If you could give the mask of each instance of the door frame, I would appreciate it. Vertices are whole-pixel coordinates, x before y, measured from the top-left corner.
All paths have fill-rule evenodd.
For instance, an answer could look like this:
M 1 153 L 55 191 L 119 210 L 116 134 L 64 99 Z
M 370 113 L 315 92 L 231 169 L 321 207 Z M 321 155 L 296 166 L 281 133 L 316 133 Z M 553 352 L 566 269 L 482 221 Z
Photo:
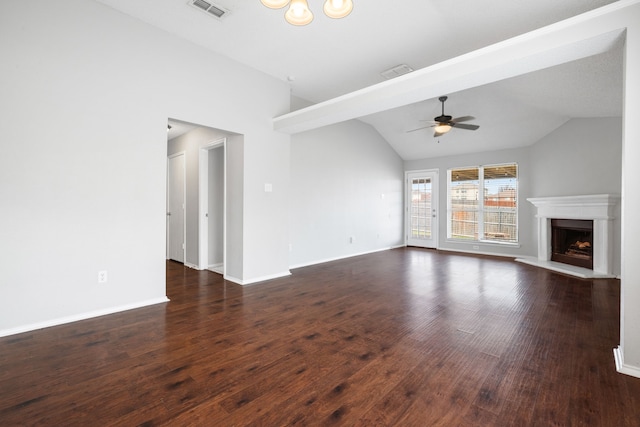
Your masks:
M 198 214 L 199 232 L 199 252 L 198 269 L 205 270 L 209 269 L 208 261 L 209 249 L 208 245 L 209 241 L 208 208 L 209 203 L 208 178 L 209 161 L 208 156 L 210 150 L 222 147 L 223 151 L 223 238 L 223 272 L 226 272 L 227 254 L 227 194 L 227 138 L 223 137 L 212 141 L 200 147 L 198 151 L 199 157 L 199 210 Z
M 183 256 L 182 254 L 183 263 L 186 263 L 186 242 L 187 238 L 186 229 L 186 182 L 186 151 L 181 151 L 167 156 L 167 177 L 166 188 L 167 188 L 166 203 L 166 259 L 170 259 L 170 223 L 171 219 L 169 215 L 171 198 L 170 189 L 171 174 L 170 171 L 170 161 L 175 158 L 182 156 L 183 165 L 182 170 L 183 178 L 182 176 L 183 188 L 182 194 L 183 196 L 182 205 L 183 215 L 182 246 Z
M 410 177 L 415 176 L 422 176 L 430 178 L 432 183 L 432 212 L 436 213 L 432 217 L 432 236 L 431 243 L 427 245 L 419 245 L 421 247 L 438 249 L 439 225 L 439 219 L 440 213 L 439 208 L 439 169 L 425 169 L 423 170 L 415 170 L 405 171 L 405 241 L 404 239 L 405 246 L 408 245 L 410 230 L 410 214 L 411 194 Z

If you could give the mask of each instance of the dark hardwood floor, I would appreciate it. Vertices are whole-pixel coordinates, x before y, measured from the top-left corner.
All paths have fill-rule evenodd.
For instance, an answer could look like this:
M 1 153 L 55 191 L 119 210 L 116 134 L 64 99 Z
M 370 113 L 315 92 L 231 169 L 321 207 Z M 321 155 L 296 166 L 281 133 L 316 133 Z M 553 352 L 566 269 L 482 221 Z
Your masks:
M 59 426 L 153 425 L 240 426 L 331 425 L 362 426 L 640 426 L 640 379 L 616 373 L 612 350 L 619 342 L 619 282 L 615 280 L 581 280 L 504 259 L 453 254 L 413 248 L 402 248 L 294 270 L 290 277 L 243 287 L 226 281 L 215 273 L 194 271 L 172 261 L 167 264 L 167 289 L 172 302 L 0 339 L 0 426 L 34 425 Z

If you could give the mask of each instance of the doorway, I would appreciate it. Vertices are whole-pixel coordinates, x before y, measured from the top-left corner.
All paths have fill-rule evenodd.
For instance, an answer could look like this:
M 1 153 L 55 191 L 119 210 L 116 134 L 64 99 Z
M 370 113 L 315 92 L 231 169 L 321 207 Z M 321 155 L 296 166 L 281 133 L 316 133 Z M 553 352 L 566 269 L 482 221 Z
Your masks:
M 415 246 L 429 248 L 437 248 L 438 236 L 438 170 L 424 170 L 422 171 L 413 171 L 405 173 L 406 177 L 406 244 L 409 246 Z
M 168 157 L 167 170 L 167 210 L 166 214 L 167 218 L 166 222 L 167 232 L 167 259 L 185 263 L 185 246 L 186 225 L 185 221 L 186 191 L 185 152 L 180 152 Z
M 225 177 L 226 161 L 226 138 L 219 138 L 199 148 L 199 265 L 199 269 L 206 269 L 224 275 L 226 254 L 226 235 L 225 231 L 226 217 L 226 181 Z

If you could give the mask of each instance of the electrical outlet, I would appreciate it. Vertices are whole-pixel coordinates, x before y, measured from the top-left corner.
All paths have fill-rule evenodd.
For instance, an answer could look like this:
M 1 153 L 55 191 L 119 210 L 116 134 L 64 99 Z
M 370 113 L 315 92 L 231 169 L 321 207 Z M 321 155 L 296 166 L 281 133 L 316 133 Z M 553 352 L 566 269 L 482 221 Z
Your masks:
M 479 246 L 475 245 L 473 247 L 474 250 L 479 250 Z
M 98 272 L 98 283 L 106 283 L 107 281 L 107 271 L 105 270 Z

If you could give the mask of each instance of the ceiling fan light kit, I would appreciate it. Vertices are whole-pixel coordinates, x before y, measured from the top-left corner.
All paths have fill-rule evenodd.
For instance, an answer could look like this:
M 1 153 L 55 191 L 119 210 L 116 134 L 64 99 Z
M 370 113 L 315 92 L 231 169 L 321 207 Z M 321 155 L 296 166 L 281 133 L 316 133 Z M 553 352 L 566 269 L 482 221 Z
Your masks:
M 279 9 L 289 5 L 288 9 L 285 13 L 285 20 L 293 25 L 302 26 L 309 24 L 313 19 L 313 14 L 308 6 L 307 0 L 260 0 L 264 6 L 273 9 Z M 326 0 L 323 8 L 324 12 L 328 17 L 336 19 L 342 18 L 350 14 L 353 8 L 353 0 Z
M 325 15 L 331 18 L 338 19 L 345 17 L 350 14 L 353 8 L 353 4 L 352 0 L 326 0 L 323 8 Z
M 282 8 L 288 4 L 290 0 L 261 0 L 262 4 L 267 7 L 273 9 L 278 9 Z
M 448 124 L 442 124 L 442 123 L 434 127 L 435 132 L 438 133 L 442 134 L 446 133 L 451 130 L 452 126 Z
M 454 127 L 467 130 L 477 130 L 480 126 L 473 124 L 466 124 L 460 123 L 475 119 L 475 117 L 469 116 L 464 116 L 456 118 L 453 118 L 449 115 L 445 115 L 444 110 L 444 102 L 449 98 L 446 96 L 442 96 L 438 98 L 442 105 L 442 111 L 441 115 L 434 118 L 430 125 L 407 131 L 408 132 L 412 132 L 428 128 L 434 128 L 434 137 L 438 137 L 450 131 Z
M 306 0 L 291 0 L 289 8 L 285 14 L 285 20 L 293 25 L 300 26 L 306 25 L 313 21 L 313 14 L 309 8 Z

